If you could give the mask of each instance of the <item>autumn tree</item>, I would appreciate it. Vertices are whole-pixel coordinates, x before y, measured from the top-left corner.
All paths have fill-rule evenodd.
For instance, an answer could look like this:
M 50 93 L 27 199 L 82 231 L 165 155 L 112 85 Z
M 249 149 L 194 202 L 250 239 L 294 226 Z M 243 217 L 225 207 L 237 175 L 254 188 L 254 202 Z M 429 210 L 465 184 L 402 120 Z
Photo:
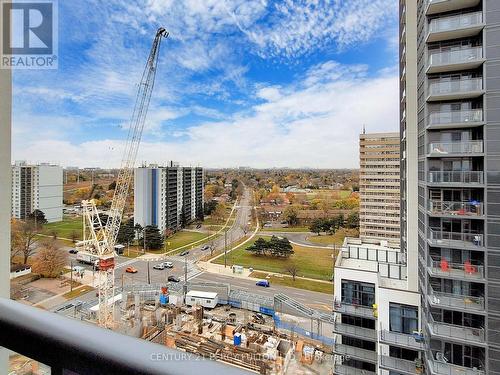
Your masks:
M 297 225 L 298 223 L 298 210 L 296 207 L 292 206 L 287 206 L 283 213 L 283 219 L 291 226 Z
M 295 281 L 295 279 L 298 273 L 299 269 L 296 263 L 292 262 L 288 264 L 287 264 L 285 268 L 285 272 L 288 273 L 292 276 L 293 281 Z
M 224 219 L 226 211 L 225 205 L 222 203 L 218 203 L 214 211 L 212 212 L 211 217 L 213 218 L 215 222 L 222 222 Z
M 52 240 L 47 240 L 42 242 L 33 260 L 32 268 L 33 272 L 39 274 L 43 277 L 54 278 L 59 276 L 67 263 L 67 253 L 60 248 L 56 241 Z
M 73 230 L 70 234 L 70 238 L 73 244 L 75 244 L 79 237 L 79 235 L 77 231 Z
M 37 236 L 38 232 L 35 223 L 32 221 L 18 221 L 12 228 L 12 237 L 14 238 L 14 242 L 12 244 L 14 247 L 13 252 L 23 256 L 23 263 L 26 264 L 30 256 L 34 253 L 36 246 L 37 241 Z

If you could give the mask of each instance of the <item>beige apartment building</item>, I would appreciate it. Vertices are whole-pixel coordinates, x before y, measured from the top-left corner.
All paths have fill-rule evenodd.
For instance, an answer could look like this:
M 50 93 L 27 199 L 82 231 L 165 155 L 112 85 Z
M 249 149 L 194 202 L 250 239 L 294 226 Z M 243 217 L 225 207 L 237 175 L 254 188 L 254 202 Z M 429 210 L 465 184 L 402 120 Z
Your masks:
M 360 238 L 365 239 L 376 239 L 399 243 L 400 235 L 400 140 L 399 133 L 373 133 L 360 135 Z

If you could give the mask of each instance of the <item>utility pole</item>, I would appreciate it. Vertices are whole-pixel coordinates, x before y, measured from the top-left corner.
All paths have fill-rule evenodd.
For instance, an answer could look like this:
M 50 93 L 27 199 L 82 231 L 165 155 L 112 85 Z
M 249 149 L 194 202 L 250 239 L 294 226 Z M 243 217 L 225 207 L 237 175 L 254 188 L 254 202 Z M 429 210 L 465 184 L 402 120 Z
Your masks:
M 183 288 L 184 300 L 185 300 L 187 292 L 187 254 L 184 258 L 184 284 Z
M 150 262 L 148 259 L 147 264 L 147 273 L 148 285 L 152 284 L 151 283 L 150 274 Z
M 70 282 L 70 290 L 72 293 L 73 289 L 73 262 L 71 259 L 70 264 L 71 269 Z
M 224 266 L 226 269 L 227 263 L 227 229 L 225 230 L 224 243 Z

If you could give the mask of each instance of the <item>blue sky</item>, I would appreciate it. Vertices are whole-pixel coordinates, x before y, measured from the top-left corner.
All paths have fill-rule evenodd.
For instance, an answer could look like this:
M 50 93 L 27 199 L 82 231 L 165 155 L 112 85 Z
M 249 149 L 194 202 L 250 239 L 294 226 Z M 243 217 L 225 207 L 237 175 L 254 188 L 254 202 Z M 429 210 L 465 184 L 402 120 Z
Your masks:
M 170 38 L 163 42 L 156 85 L 137 161 L 163 163 L 169 160 L 211 167 L 251 166 L 256 167 L 297 167 L 346 168 L 358 166 L 358 135 L 364 123 L 368 131 L 398 131 L 397 0 L 277 0 L 110 0 L 65 1 L 59 0 L 59 69 L 52 71 L 16 71 L 14 75 L 13 158 L 34 161 L 50 161 L 66 165 L 115 167 L 119 165 L 135 91 L 156 29 L 162 25 L 170 31 Z

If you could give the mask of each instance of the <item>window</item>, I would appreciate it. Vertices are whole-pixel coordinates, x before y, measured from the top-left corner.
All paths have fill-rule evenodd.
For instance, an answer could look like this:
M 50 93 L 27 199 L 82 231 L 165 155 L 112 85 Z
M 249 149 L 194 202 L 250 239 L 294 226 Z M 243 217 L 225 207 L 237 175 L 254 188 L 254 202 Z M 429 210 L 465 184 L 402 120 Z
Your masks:
M 410 334 L 415 331 L 418 331 L 418 311 L 417 307 L 413 306 L 396 304 L 397 303 L 390 303 L 390 331 L 408 334 Z
M 362 305 L 371 307 L 375 302 L 375 289 L 374 284 L 369 283 L 365 283 L 347 280 L 342 280 L 342 291 L 341 289 L 342 300 L 344 303 Z

